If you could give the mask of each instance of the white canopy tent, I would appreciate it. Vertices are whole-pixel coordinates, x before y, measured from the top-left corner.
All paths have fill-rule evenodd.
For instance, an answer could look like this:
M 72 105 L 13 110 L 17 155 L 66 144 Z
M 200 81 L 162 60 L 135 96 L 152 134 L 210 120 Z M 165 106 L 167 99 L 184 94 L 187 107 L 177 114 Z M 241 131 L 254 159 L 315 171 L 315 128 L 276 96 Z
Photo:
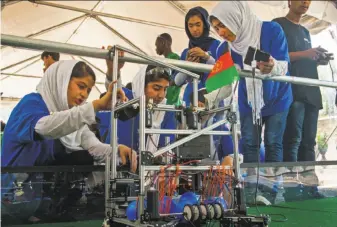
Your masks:
M 195 6 L 202 6 L 210 11 L 217 2 L 213 1 L 35 1 L 2 1 L 1 22 L 1 33 L 20 36 L 86 46 L 91 47 L 100 47 L 110 45 L 119 44 L 128 48 L 150 55 L 155 55 L 155 40 L 158 35 L 165 32 L 171 34 L 173 41 L 173 50 L 179 54 L 187 45 L 188 41 L 184 28 L 184 16 L 187 10 Z M 16 101 L 28 93 L 35 91 L 36 86 L 43 74 L 43 63 L 40 59 L 40 51 L 27 50 L 1 46 L 1 63 L 0 92 L 2 92 L 2 100 Z M 312 34 L 316 34 L 337 21 L 337 10 L 333 1 L 313 1 L 307 16 L 303 18 L 303 22 L 310 30 Z M 248 1 L 255 13 L 263 20 L 269 20 L 286 14 L 288 10 L 287 1 Z M 61 60 L 70 59 L 76 59 L 87 61 L 93 68 L 97 76 L 97 84 L 91 95 L 90 99 L 97 98 L 100 92 L 104 92 L 105 88 L 103 84 L 105 76 L 106 66 L 104 60 L 77 56 L 72 56 L 61 54 Z M 124 66 L 122 78 L 124 84 L 131 81 L 133 77 L 139 69 L 139 65 L 128 63 Z

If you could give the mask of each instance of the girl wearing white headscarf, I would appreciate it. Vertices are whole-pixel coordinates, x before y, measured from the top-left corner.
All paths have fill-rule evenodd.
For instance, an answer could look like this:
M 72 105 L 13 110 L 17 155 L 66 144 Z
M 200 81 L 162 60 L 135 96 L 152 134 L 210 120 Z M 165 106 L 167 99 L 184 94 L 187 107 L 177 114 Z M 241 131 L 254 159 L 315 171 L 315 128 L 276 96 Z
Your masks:
M 14 109 L 10 117 L 5 131 L 3 143 L 2 166 L 24 166 L 47 165 L 54 163 L 59 156 L 66 157 L 60 163 L 67 161 L 69 165 L 68 156 L 60 155 L 59 149 L 55 149 L 57 144 L 68 154 L 74 152 L 82 150 L 86 150 L 93 160 L 97 163 L 103 162 L 107 155 L 111 155 L 111 146 L 101 143 L 89 129 L 88 126 L 95 123 L 95 112 L 106 108 L 111 99 L 112 85 L 106 95 L 100 99 L 92 102 L 86 103 L 85 102 L 95 82 L 95 75 L 91 68 L 83 62 L 72 60 L 68 61 L 62 61 L 55 63 L 48 68 L 44 76 L 37 87 L 37 93 L 32 93 L 25 96 Z M 126 163 L 126 159 L 131 157 L 131 151 L 126 147 L 121 145 L 119 151 L 123 163 Z
M 125 94 L 129 100 L 145 95 L 147 100 L 152 99 L 155 104 L 166 104 L 166 91 L 169 85 L 170 79 L 170 71 L 163 68 L 152 66 L 144 66 L 139 71 L 132 81 L 132 93 L 125 90 Z M 120 144 L 124 144 L 131 147 L 136 150 L 139 150 L 139 114 L 136 117 L 125 122 L 118 121 L 118 141 Z M 176 129 L 176 125 L 174 112 L 154 111 L 152 121 L 152 129 Z M 146 136 L 146 150 L 153 153 L 158 150 L 158 148 L 166 145 L 165 141 L 165 137 L 170 137 L 170 142 L 174 142 L 174 135 L 154 134 Z M 105 142 L 110 144 L 110 130 Z
M 282 141 L 286 119 L 290 105 L 292 101 L 292 94 L 290 84 L 265 80 L 261 80 L 249 78 L 241 78 L 239 84 L 239 104 L 241 131 L 244 146 L 244 162 L 257 162 L 258 158 L 256 154 L 260 145 L 261 125 L 265 124 L 264 140 L 266 149 L 266 161 L 282 161 Z M 244 64 L 243 60 L 250 46 L 261 50 L 271 55 L 270 62 L 258 62 L 257 65 L 260 68 L 256 70 L 257 74 L 263 74 L 268 76 L 275 75 L 288 75 L 288 65 L 289 59 L 287 42 L 282 29 L 277 23 L 271 22 L 262 22 L 252 13 L 247 2 L 241 1 L 220 1 L 214 8 L 210 14 L 210 20 L 211 24 L 220 36 L 228 41 L 232 52 L 236 52 L 235 57 L 232 55 L 233 61 L 243 69 L 251 69 L 249 66 Z

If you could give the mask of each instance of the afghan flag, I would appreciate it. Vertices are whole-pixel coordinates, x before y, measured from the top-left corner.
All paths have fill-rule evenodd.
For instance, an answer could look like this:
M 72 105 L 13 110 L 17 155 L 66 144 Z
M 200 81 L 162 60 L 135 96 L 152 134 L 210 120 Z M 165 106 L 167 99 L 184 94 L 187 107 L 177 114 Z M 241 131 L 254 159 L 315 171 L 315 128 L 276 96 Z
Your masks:
M 232 59 L 229 51 L 228 51 L 218 59 L 209 75 L 208 76 L 206 82 L 206 89 L 208 93 L 209 93 L 227 85 L 229 85 L 238 80 L 239 80 L 239 75 Z

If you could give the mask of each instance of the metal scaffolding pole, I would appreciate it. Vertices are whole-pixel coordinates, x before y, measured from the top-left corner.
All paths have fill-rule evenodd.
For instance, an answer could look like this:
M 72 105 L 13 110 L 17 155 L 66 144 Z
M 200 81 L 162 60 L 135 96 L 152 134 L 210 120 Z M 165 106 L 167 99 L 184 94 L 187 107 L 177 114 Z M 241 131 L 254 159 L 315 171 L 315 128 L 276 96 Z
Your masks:
M 109 50 L 103 50 L 99 48 L 93 48 L 82 46 L 70 44 L 66 44 L 62 43 L 43 40 L 33 39 L 9 35 L 1 34 L 1 44 L 15 47 L 20 48 L 30 49 L 37 50 L 43 50 L 68 54 L 77 55 L 96 58 L 105 59 L 109 58 Z M 321 86 L 326 87 L 337 88 L 337 82 L 319 80 L 299 77 L 285 76 L 279 76 L 275 75 L 271 76 L 264 76 L 262 75 L 254 77 L 260 79 L 277 81 L 310 86 Z M 188 70 L 195 72 L 210 72 L 213 66 L 205 64 L 195 63 L 184 61 L 179 60 L 165 59 L 157 57 L 150 57 L 153 59 Z M 131 56 L 119 57 L 120 62 L 121 61 L 141 64 L 160 65 L 152 61 Z M 242 71 L 238 73 L 242 77 L 252 77 L 251 73 L 247 71 Z
M 109 51 L 99 48 L 95 48 L 77 45 L 72 44 L 68 44 L 46 40 L 34 39 L 16 36 L 11 35 L 1 34 L 1 44 L 10 46 L 18 48 L 38 50 L 54 52 L 58 52 L 66 54 L 105 59 L 109 58 Z M 161 57 L 152 57 L 152 58 L 162 62 L 174 65 L 178 67 L 183 68 L 187 70 L 203 72 L 209 72 L 211 69 L 211 67 L 205 64 L 195 63 L 184 61 L 160 58 Z M 154 64 L 153 62 L 148 60 L 137 57 L 131 56 L 119 57 L 120 62 L 121 61 L 142 64 Z

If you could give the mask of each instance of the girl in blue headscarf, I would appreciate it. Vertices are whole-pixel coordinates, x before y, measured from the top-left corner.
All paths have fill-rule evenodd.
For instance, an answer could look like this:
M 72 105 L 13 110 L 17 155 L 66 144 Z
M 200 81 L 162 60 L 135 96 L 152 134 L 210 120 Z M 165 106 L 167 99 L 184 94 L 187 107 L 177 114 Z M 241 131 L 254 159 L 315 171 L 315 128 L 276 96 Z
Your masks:
M 191 61 L 192 62 L 208 64 L 214 64 L 216 60 L 214 60 L 217 48 L 220 43 L 219 41 L 209 36 L 210 29 L 210 25 L 208 22 L 208 12 L 204 8 L 200 7 L 196 7 L 189 10 L 185 18 L 185 30 L 189 40 L 188 48 L 183 51 L 181 55 L 181 60 Z M 189 97 L 192 92 L 193 88 L 192 83 L 188 83 L 185 89 L 183 100 L 185 100 L 187 106 L 191 105 L 190 104 Z M 175 83 L 177 86 L 181 86 L 186 83 L 187 75 L 180 73 L 178 73 L 175 78 Z M 199 89 L 204 88 L 206 79 L 208 74 L 207 73 L 203 74 L 203 72 L 200 76 Z

